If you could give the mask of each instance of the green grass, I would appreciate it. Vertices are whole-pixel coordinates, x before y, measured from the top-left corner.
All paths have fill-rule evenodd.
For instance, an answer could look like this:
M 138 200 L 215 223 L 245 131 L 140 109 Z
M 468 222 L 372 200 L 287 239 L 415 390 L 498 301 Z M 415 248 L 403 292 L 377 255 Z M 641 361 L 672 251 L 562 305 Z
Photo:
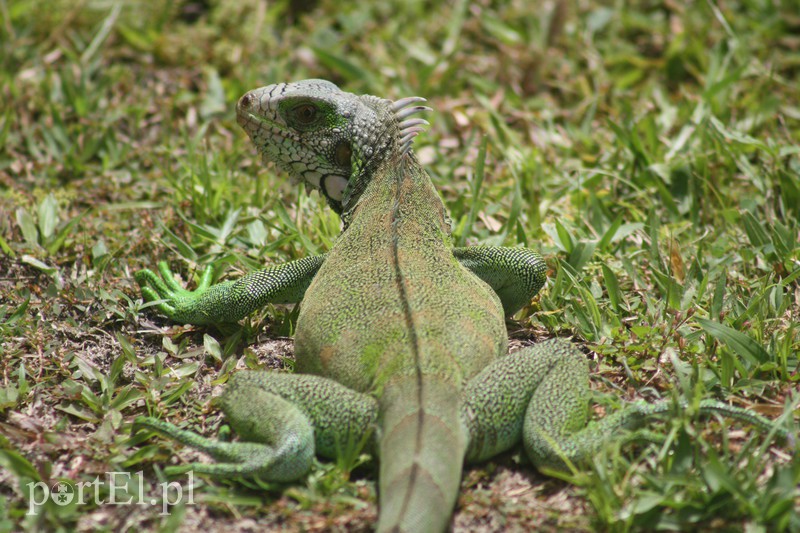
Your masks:
M 165 258 L 190 283 L 212 262 L 222 277 L 327 250 L 339 232 L 339 220 L 318 200 L 262 164 L 233 119 L 234 101 L 247 90 L 268 83 L 314 77 L 328 78 L 348 90 L 395 98 L 421 94 L 433 105 L 432 128 L 415 146 L 450 209 L 458 242 L 530 246 L 544 252 L 552 271 L 544 292 L 509 325 L 513 346 L 556 335 L 570 335 L 591 354 L 598 413 L 635 398 L 720 399 L 758 411 L 797 431 L 800 336 L 800 18 L 792 1 L 612 2 L 561 0 L 533 9 L 528 2 L 363 2 L 344 9 L 333 2 L 0 2 L 0 478 L 0 530 L 27 530 L 223 528 L 236 524 L 311 530 L 368 530 L 375 516 L 375 473 L 363 457 L 317 466 L 308 480 L 287 486 L 195 479 L 194 505 L 178 506 L 162 517 L 161 506 L 49 505 L 28 516 L 27 483 L 84 482 L 111 471 L 141 472 L 146 495 L 158 494 L 164 466 L 192 461 L 198 456 L 165 440 L 129 436 L 134 416 L 150 413 L 212 435 L 221 422 L 207 402 L 235 368 L 290 368 L 295 311 L 271 306 L 233 329 L 185 328 L 149 314 L 131 273 Z M 457 530 L 707 530 L 800 531 L 800 461 L 791 447 L 724 420 L 700 421 L 691 408 L 655 429 L 667 436 L 663 446 L 607 448 L 590 470 L 555 479 L 536 473 L 518 452 L 466 470 L 454 524 Z

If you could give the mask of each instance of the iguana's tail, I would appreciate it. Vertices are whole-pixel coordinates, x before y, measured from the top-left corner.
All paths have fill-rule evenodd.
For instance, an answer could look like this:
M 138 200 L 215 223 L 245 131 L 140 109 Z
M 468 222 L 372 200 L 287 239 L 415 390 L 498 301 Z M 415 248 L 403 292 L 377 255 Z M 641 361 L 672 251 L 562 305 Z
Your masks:
M 460 391 L 453 385 L 432 376 L 403 376 L 388 383 L 381 399 L 380 475 L 378 532 L 429 532 L 440 533 L 445 530 L 458 493 L 467 438 L 459 416 Z

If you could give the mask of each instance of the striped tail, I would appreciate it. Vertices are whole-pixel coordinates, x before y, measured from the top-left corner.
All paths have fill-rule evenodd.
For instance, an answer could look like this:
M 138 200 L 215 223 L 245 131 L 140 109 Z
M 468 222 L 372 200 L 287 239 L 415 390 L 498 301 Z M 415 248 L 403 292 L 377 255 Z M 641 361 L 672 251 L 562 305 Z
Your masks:
M 432 376 L 402 376 L 387 384 L 381 399 L 382 431 L 379 446 L 380 455 L 378 532 L 427 532 L 440 533 L 446 529 L 458 494 L 466 445 L 466 429 L 461 425 L 459 411 L 460 391 L 453 385 Z

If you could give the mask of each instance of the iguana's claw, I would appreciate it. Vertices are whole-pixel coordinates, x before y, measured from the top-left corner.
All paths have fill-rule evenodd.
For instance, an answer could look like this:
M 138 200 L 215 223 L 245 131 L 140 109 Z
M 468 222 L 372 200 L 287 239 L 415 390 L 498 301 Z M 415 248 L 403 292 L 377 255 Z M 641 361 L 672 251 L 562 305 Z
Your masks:
M 170 291 L 180 292 L 184 291 L 183 286 L 176 280 L 174 275 L 172 271 L 170 270 L 166 261 L 158 261 L 158 270 L 161 276 L 161 280 L 163 280 L 163 286 L 167 287 Z
M 175 312 L 174 306 L 169 303 L 173 297 L 172 291 L 161 278 L 154 272 L 148 269 L 144 269 L 135 273 L 135 278 L 140 285 L 143 297 L 146 302 L 157 302 L 156 306 L 158 310 L 169 317 L 173 316 Z M 170 277 L 165 277 L 165 279 L 170 279 Z
M 190 323 L 199 323 L 198 318 L 194 317 L 192 302 L 196 301 L 200 296 L 206 292 L 211 285 L 214 271 L 213 266 L 208 265 L 201 276 L 197 288 L 193 291 L 183 288 L 174 275 L 166 262 L 162 261 L 157 264 L 160 275 L 149 269 L 144 269 L 135 273 L 135 278 L 140 286 L 145 302 L 155 302 L 155 306 L 158 310 L 169 318 L 176 321 L 184 321 Z

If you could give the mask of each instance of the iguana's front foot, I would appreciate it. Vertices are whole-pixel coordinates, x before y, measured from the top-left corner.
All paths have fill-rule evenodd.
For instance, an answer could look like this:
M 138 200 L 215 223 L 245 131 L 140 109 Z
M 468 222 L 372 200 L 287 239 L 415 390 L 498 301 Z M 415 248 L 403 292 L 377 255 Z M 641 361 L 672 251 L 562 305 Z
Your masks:
M 589 398 L 588 366 L 585 356 L 570 342 L 560 339 L 551 339 L 502 358 L 491 364 L 469 382 L 464 392 L 462 417 L 469 430 L 468 461 L 480 461 L 510 448 L 521 440 L 534 466 L 564 469 L 568 463 L 582 464 L 590 460 L 599 449 L 611 440 L 643 440 L 659 442 L 664 438 L 642 427 L 649 419 L 674 412 L 675 406 L 669 401 L 654 403 L 639 401 L 631 403 L 599 420 L 589 421 Z M 699 405 L 700 414 L 717 414 L 742 421 L 782 438 L 788 438 L 788 432 L 767 419 L 748 410 L 734 407 L 712 400 L 703 400 Z
M 290 481 L 302 477 L 310 468 L 315 452 L 328 457 L 358 454 L 365 445 L 371 445 L 371 434 L 377 418 L 377 402 L 370 396 L 353 391 L 331 380 L 317 376 L 250 371 L 234 374 L 229 381 L 224 392 L 215 402 L 222 409 L 231 427 L 241 440 L 234 442 L 225 442 L 207 438 L 150 417 L 137 417 L 132 430 L 148 429 L 208 454 L 219 462 L 210 464 L 198 463 L 170 468 L 174 472 L 192 470 L 196 472 L 218 477 L 256 476 L 265 481 Z
M 141 288 L 144 299 L 149 302 L 159 302 L 154 306 L 169 319 L 179 323 L 190 324 L 208 324 L 214 322 L 202 312 L 202 307 L 199 303 L 210 286 L 213 276 L 213 266 L 207 266 L 202 275 L 196 289 L 192 291 L 184 289 L 174 277 L 166 262 L 162 261 L 157 264 L 160 275 L 146 268 L 135 273 L 135 277 Z
M 145 301 L 160 301 L 155 307 L 172 320 L 180 323 L 202 325 L 235 322 L 269 303 L 294 303 L 299 302 L 325 259 L 325 254 L 305 258 L 253 272 L 238 279 L 212 285 L 213 267 L 207 266 L 195 291 L 190 291 L 183 288 L 176 280 L 165 262 L 160 262 L 158 266 L 160 276 L 148 269 L 139 271 L 134 275 L 142 290 Z

